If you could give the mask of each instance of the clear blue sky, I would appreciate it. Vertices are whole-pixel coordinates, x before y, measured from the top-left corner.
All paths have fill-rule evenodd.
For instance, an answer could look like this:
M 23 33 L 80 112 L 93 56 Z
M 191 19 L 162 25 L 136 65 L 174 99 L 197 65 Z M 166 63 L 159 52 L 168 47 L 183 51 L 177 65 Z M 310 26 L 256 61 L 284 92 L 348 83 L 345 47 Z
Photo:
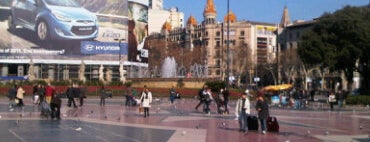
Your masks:
M 246 20 L 262 22 L 274 23 L 278 23 L 280 22 L 284 6 L 288 6 L 289 15 L 291 21 L 298 20 L 310 20 L 314 18 L 320 17 L 324 12 L 330 12 L 330 13 L 342 8 L 347 5 L 356 6 L 361 6 L 369 4 L 370 0 L 230 0 L 230 8 L 236 15 L 238 20 Z M 178 9 L 185 14 L 185 21 L 191 15 L 195 16 L 198 23 L 203 20 L 203 11 L 207 0 L 164 0 L 163 3 L 164 8 L 176 7 L 180 8 Z M 217 20 L 221 21 L 225 15 L 227 10 L 227 0 L 214 0 L 216 6 L 217 14 Z

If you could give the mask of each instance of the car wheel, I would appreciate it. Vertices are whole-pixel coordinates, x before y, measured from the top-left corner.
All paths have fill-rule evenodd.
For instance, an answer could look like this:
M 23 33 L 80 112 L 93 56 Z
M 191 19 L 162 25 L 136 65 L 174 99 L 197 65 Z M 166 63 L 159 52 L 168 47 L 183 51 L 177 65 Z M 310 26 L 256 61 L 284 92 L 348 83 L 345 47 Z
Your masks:
M 49 34 L 48 27 L 47 23 L 43 21 L 39 21 L 41 22 L 38 22 L 37 27 L 37 31 L 36 29 L 37 33 L 37 37 L 42 41 L 46 41 L 49 37 Z
M 8 18 L 8 30 L 10 31 L 14 31 L 16 29 L 16 25 L 14 23 L 13 18 L 14 17 L 10 16 Z

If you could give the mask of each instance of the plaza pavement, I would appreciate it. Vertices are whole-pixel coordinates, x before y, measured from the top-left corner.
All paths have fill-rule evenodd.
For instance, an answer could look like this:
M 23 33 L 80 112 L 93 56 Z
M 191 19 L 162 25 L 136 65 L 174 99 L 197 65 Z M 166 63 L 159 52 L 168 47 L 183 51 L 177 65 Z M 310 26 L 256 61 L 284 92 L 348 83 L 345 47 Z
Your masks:
M 166 98 L 157 98 L 153 100 L 149 118 L 144 118 L 142 114 L 138 114 L 138 107 L 128 107 L 124 106 L 124 98 L 121 96 L 115 96 L 106 100 L 106 106 L 99 106 L 99 101 L 98 97 L 89 97 L 85 101 L 84 106 L 76 108 L 66 106 L 66 99 L 63 99 L 63 104 L 61 114 L 62 120 L 52 120 L 40 117 L 40 108 L 36 105 L 32 104 L 30 97 L 25 99 L 26 106 L 22 109 L 18 108 L 13 111 L 9 111 L 8 104 L 8 100 L 4 97 L 0 99 L 0 132 L 1 141 L 8 142 L 41 142 L 45 141 L 58 142 L 72 141 L 107 142 L 163 142 L 167 141 L 172 142 L 236 142 L 241 141 L 264 142 L 318 142 L 322 141 L 335 142 L 370 142 L 370 109 L 365 107 L 360 107 L 348 106 L 340 111 L 337 107 L 334 112 L 329 112 L 327 104 L 312 103 L 307 110 L 295 110 L 288 108 L 285 109 L 272 107 L 270 109 L 270 114 L 277 117 L 280 127 L 280 132 L 263 134 L 257 131 L 250 131 L 246 134 L 238 132 L 238 123 L 235 119 L 234 112 L 235 101 L 230 102 L 231 111 L 229 115 L 220 115 L 216 113 L 214 104 L 211 108 L 211 115 L 207 115 L 195 110 L 194 107 L 198 102 L 198 100 L 190 98 L 175 101 L 175 104 L 170 104 Z M 252 109 L 251 115 L 256 115 L 256 111 Z

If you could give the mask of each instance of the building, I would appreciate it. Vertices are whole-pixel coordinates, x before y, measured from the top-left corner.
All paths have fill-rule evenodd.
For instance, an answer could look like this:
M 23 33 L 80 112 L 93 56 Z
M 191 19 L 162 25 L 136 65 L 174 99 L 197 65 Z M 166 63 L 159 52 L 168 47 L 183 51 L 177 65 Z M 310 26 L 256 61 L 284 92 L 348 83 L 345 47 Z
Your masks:
M 149 9 L 158 10 L 162 10 L 163 8 L 163 0 L 149 0 Z
M 149 4 L 148 17 L 148 30 L 149 34 L 160 33 L 162 28 L 163 23 L 168 22 L 169 22 L 171 26 L 171 30 L 173 28 L 183 28 L 184 26 L 184 14 L 181 12 L 179 12 L 178 8 L 174 7 L 170 8 L 171 9 L 165 10 L 163 8 L 163 1 L 161 0 L 151 0 Z
M 184 47 L 184 49 L 193 52 L 192 57 L 200 53 L 199 60 L 193 62 L 189 65 L 198 64 L 204 65 L 206 73 L 203 77 L 224 79 L 226 74 L 227 56 L 227 45 L 229 42 L 229 54 L 230 58 L 229 62 L 230 66 L 230 72 L 231 80 L 238 81 L 242 75 L 248 74 L 250 78 L 252 77 L 257 64 L 266 64 L 274 62 L 276 54 L 276 36 L 273 31 L 277 29 L 275 24 L 242 20 L 238 20 L 236 15 L 230 10 L 227 15 L 224 16 L 224 20 L 220 22 L 216 21 L 217 15 L 216 5 L 215 5 L 213 0 L 207 0 L 203 13 L 204 18 L 199 24 L 192 14 L 187 20 L 185 28 L 175 28 L 167 22 L 162 23 L 162 30 L 160 34 L 156 34 L 155 37 L 160 37 L 164 39 L 166 43 L 166 47 L 169 50 L 176 47 Z M 187 71 L 192 72 L 194 71 L 191 66 L 187 66 Z M 183 59 L 176 59 L 177 63 Z M 177 51 L 183 52 L 183 49 Z M 229 24 L 229 33 L 228 30 L 228 22 Z M 153 40 L 158 40 L 154 38 Z

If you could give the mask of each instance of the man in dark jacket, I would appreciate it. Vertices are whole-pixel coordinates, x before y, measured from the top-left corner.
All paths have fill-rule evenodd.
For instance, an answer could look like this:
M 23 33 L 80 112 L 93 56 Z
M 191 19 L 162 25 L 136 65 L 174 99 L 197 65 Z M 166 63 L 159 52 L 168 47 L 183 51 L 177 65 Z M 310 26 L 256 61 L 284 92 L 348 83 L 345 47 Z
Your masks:
M 61 100 L 55 93 L 52 98 L 50 106 L 51 108 L 51 116 L 52 120 L 54 118 L 61 119 L 60 116 L 60 110 L 62 101 Z
M 260 121 L 261 125 L 261 129 L 263 134 L 267 133 L 266 132 L 266 127 L 267 119 L 269 116 L 269 109 L 268 104 L 266 100 L 264 100 L 263 94 L 258 94 L 256 106 L 256 109 L 258 113 L 258 117 Z
M 205 103 L 205 99 L 203 93 L 205 89 L 206 91 L 208 87 L 206 86 L 208 85 L 204 85 L 202 89 L 199 90 L 198 95 L 199 98 L 198 98 L 200 102 L 196 105 L 195 109 L 198 110 L 198 107 L 203 104 Z
M 74 98 L 75 96 L 75 91 L 73 90 L 75 90 L 73 86 L 71 86 L 73 85 L 69 86 L 66 92 L 66 94 L 68 98 L 68 105 L 67 103 L 68 107 L 71 107 L 72 103 L 74 107 L 77 108 Z
M 15 101 L 17 92 L 17 85 L 14 85 L 14 87 L 9 89 L 8 91 L 8 95 L 9 101 L 10 102 L 9 105 L 10 111 L 13 111 L 14 110 L 14 106 L 16 105 Z

